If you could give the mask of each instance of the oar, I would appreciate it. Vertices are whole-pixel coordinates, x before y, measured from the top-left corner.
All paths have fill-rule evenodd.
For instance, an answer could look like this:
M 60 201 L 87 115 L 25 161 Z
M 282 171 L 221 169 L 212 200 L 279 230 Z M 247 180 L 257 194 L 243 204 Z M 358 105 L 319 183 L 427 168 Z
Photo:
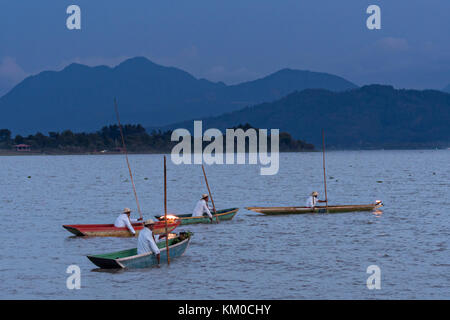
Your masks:
M 322 130 L 323 154 L 323 163 L 324 181 L 325 196 L 326 206 L 326 210 L 328 214 L 328 208 L 327 191 L 326 179 L 325 162 L 325 143 L 324 134 L 324 130 Z
M 137 207 L 141 220 L 143 219 L 138 199 L 134 182 L 133 177 L 128 158 L 126 145 L 125 143 L 124 136 L 122 128 L 120 121 L 117 105 L 116 99 L 114 98 L 115 111 L 116 113 L 118 123 L 122 141 L 124 151 L 129 172 L 133 190 L 136 201 Z
M 167 213 L 167 186 L 166 167 L 166 156 L 164 156 L 164 210 L 165 224 L 166 242 L 167 262 L 169 266 L 170 264 L 169 244 L 168 239 L 168 232 Z
M 216 210 L 212 195 L 210 189 L 206 175 L 203 163 L 202 166 L 202 168 L 206 184 L 213 207 L 213 210 L 216 215 Z M 219 223 L 219 220 L 217 214 L 216 217 L 216 222 Z

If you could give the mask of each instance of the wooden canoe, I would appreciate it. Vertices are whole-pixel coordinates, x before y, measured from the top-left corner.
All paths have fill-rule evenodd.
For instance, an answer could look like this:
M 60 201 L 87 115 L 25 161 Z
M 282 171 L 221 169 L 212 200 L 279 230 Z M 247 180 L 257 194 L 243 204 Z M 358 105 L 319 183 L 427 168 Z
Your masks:
M 157 265 L 157 260 L 155 255 L 151 252 L 138 255 L 137 252 L 137 247 L 132 249 L 124 250 L 110 253 L 94 255 L 88 255 L 87 258 L 97 266 L 103 269 L 108 269 L 127 268 L 131 269 L 136 268 L 148 268 Z M 187 232 L 182 232 L 176 237 L 169 240 L 169 252 L 171 260 L 178 257 L 182 256 L 187 248 L 193 233 Z M 167 254 L 165 241 L 156 243 L 160 250 L 160 263 L 167 263 Z
M 220 222 L 221 221 L 231 220 L 237 213 L 239 209 L 240 208 L 228 208 L 230 209 L 217 210 L 215 214 L 211 214 L 213 215 L 213 221 L 211 222 L 208 216 L 204 215 L 205 216 L 193 217 L 192 218 L 192 214 L 188 214 L 174 215 L 180 219 L 181 221 L 181 225 L 195 224 L 206 223 L 215 223 L 217 217 L 218 218 Z M 164 216 L 154 216 L 159 220 L 165 219 L 164 218 Z
M 64 228 L 77 236 L 88 236 L 111 237 L 131 237 L 133 236 L 126 227 L 117 228 L 112 224 L 85 224 L 83 225 L 63 225 Z M 157 221 L 153 226 L 152 230 L 155 235 L 165 233 L 165 223 L 161 221 Z M 168 220 L 168 232 L 172 231 L 182 223 L 178 218 L 174 220 Z M 132 223 L 133 228 L 136 232 L 136 236 L 143 228 L 143 223 Z
M 246 207 L 246 209 L 256 212 L 261 213 L 268 215 L 276 215 L 295 214 L 318 213 L 339 213 L 343 212 L 364 211 L 371 211 L 379 208 L 383 206 L 382 202 L 375 202 L 377 203 L 362 205 L 340 205 L 328 206 L 328 211 L 325 206 L 318 206 L 314 208 L 306 207 Z

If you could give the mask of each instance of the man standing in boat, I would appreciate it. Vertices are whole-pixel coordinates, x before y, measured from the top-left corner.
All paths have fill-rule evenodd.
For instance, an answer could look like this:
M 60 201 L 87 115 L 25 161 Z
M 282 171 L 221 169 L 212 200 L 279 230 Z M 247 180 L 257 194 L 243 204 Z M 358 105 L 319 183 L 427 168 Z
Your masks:
M 209 208 L 208 207 L 207 203 L 209 199 L 209 197 L 207 194 L 203 194 L 202 197 L 197 203 L 194 209 L 193 214 L 192 216 L 195 217 L 203 216 L 204 212 L 205 213 L 209 216 L 209 218 L 212 223 L 213 218 Z
M 317 191 L 314 191 L 308 199 L 306 203 L 306 207 L 308 207 L 313 208 L 317 206 L 317 203 L 323 203 L 327 202 L 325 200 L 321 200 L 317 199 L 319 194 L 318 193 Z
M 144 222 L 144 228 L 140 231 L 138 239 L 137 252 L 138 255 L 150 252 L 153 252 L 156 256 L 158 264 L 160 264 L 160 251 L 157 245 L 156 244 L 151 227 L 154 223 L 154 221 L 150 219 Z
M 136 219 L 131 219 L 130 217 L 131 209 L 127 208 L 123 209 L 123 213 L 119 215 L 115 221 L 114 226 L 119 228 L 122 227 L 127 227 L 128 229 L 133 235 L 133 237 L 136 233 L 131 223 L 134 222 L 138 222 L 142 220 L 142 218 Z

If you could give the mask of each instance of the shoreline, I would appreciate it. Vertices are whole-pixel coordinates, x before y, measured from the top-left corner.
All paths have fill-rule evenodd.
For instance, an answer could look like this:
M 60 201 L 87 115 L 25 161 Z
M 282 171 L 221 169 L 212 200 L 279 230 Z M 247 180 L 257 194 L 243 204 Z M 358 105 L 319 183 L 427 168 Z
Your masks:
M 5 156 L 69 156 L 82 155 L 86 156 L 93 155 L 91 156 L 106 155 L 124 155 L 124 153 L 118 152 L 32 152 L 34 151 L 28 152 L 6 151 L 0 150 L 0 157 Z M 333 152 L 356 151 L 421 151 L 444 150 L 450 150 L 450 146 L 449 148 L 395 148 L 353 149 L 330 149 L 326 152 Z M 170 151 L 166 152 L 142 151 L 137 152 L 128 152 L 129 155 L 170 154 Z M 281 151 L 278 153 L 321 153 L 321 150 L 306 150 L 304 151 Z
M 31 152 L 4 151 L 0 150 L 0 156 L 55 156 L 78 155 L 122 155 L 125 153 L 117 152 L 35 152 L 31 151 Z M 138 152 L 126 152 L 130 155 L 131 154 L 166 154 L 168 153 L 160 152 L 149 152 L 142 151 Z

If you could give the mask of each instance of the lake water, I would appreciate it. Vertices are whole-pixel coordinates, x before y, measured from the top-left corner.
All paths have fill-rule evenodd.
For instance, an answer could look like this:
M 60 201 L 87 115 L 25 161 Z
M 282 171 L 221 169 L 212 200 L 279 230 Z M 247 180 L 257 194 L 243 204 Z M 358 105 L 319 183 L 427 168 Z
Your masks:
M 136 207 L 124 156 L 46 156 L 0 157 L 0 206 L 2 230 L 0 234 L 0 298 L 21 299 L 291 299 L 450 299 L 450 257 L 449 253 L 450 225 L 450 150 L 422 151 L 347 151 L 327 153 L 328 196 L 330 204 L 365 204 L 381 198 L 385 205 L 381 213 L 363 212 L 333 214 L 266 216 L 245 210 L 245 206 L 303 205 L 311 191 L 318 190 L 323 198 L 322 154 L 318 153 L 281 153 L 279 174 L 272 176 L 260 176 L 258 165 L 223 165 L 205 166 L 217 208 L 239 207 L 240 211 L 232 221 L 209 225 L 182 226 L 177 229 L 192 230 L 194 235 L 185 255 L 159 268 L 114 272 L 98 272 L 85 255 L 103 253 L 137 246 L 134 238 L 75 238 L 62 228 L 62 224 L 112 223 L 124 207 L 131 207 L 136 218 Z M 146 218 L 163 213 L 163 155 L 131 155 L 130 160 L 142 209 Z M 207 193 L 200 165 L 175 165 L 168 161 L 168 210 L 174 213 L 190 213 L 202 193 Z M 69 290 L 66 286 L 66 268 L 73 263 L 81 267 L 81 290 Z M 381 290 L 368 290 L 366 268 L 375 264 L 381 268 Z

